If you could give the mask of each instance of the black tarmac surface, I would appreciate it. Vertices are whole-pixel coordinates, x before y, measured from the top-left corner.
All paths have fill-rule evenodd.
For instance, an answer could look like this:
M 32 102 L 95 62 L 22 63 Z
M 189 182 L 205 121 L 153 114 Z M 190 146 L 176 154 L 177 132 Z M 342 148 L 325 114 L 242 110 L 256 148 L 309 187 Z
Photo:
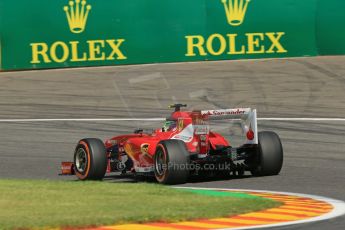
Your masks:
M 71 160 L 76 141 L 84 137 L 97 137 L 103 139 L 116 135 L 130 132 L 139 127 L 150 128 L 162 126 L 160 122 L 110 121 L 9 121 L 6 119 L 58 119 L 101 118 L 157 118 L 167 116 L 170 112 L 166 106 L 174 102 L 188 103 L 190 109 L 210 109 L 234 107 L 249 107 L 258 108 L 258 117 L 273 118 L 345 118 L 345 57 L 319 57 L 279 60 L 225 61 L 220 62 L 192 63 L 74 69 L 0 73 L 0 178 L 10 178 L 74 180 L 74 177 L 59 177 L 60 161 Z M 259 130 L 273 130 L 281 136 L 285 153 L 285 161 L 280 176 L 255 178 L 249 177 L 238 179 L 192 182 L 186 186 L 221 188 L 254 189 L 304 193 L 345 200 L 345 121 L 259 121 Z M 339 218 L 316 223 L 285 227 L 279 229 L 320 229 L 336 230 L 345 228 L 345 216 Z

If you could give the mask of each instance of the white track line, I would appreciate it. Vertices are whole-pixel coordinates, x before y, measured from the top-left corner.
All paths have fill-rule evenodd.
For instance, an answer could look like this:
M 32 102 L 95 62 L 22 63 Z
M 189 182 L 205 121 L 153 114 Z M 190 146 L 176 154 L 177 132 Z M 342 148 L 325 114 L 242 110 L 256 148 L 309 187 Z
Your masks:
M 332 205 L 333 206 L 333 210 L 328 213 L 324 214 L 320 216 L 303 220 L 293 221 L 274 224 L 263 225 L 250 227 L 230 228 L 225 228 L 222 230 L 230 230 L 255 229 L 262 228 L 287 226 L 290 225 L 301 224 L 319 221 L 335 218 L 341 216 L 345 214 L 345 202 L 341 201 L 342 200 L 337 200 L 326 197 L 298 193 L 282 192 L 271 191 L 265 190 L 258 190 L 236 189 L 213 188 L 185 187 L 174 187 L 176 188 L 195 189 L 212 190 L 235 191 L 260 192 L 281 194 L 294 196 L 305 197 L 326 202 Z
M 0 119 L 1 124 L 2 123 L 6 123 L 25 122 L 65 122 L 69 121 L 78 122 L 87 122 L 108 121 L 115 121 L 113 122 L 120 121 L 163 121 L 166 119 L 164 118 L 68 118 L 66 119 Z M 261 121 L 317 121 L 336 122 L 344 122 L 345 118 L 259 118 L 256 120 Z
M 81 122 L 100 121 L 163 121 L 166 119 L 164 118 L 108 118 L 110 119 L 104 118 L 106 119 L 100 118 L 88 118 L 82 119 L 84 118 L 79 119 L 75 119 L 71 118 L 72 119 L 0 119 L 0 122 L 6 123 L 7 122 L 58 122 L 62 121 L 63 122 L 68 121 Z
M 256 120 L 267 121 L 345 121 L 345 118 L 259 118 Z

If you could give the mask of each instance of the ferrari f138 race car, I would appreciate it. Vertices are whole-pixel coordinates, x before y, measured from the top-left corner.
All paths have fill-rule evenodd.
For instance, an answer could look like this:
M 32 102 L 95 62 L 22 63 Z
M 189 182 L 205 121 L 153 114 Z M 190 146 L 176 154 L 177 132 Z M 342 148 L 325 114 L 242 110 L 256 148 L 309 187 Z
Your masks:
M 154 176 L 159 183 L 166 184 L 181 184 L 186 182 L 190 176 L 211 171 L 220 171 L 230 174 L 243 175 L 245 171 L 250 171 L 253 176 L 263 176 L 279 174 L 283 163 L 283 149 L 279 136 L 273 132 L 257 132 L 257 114 L 255 109 L 245 108 L 194 111 L 181 111 L 181 108 L 187 106 L 182 104 L 174 104 L 169 107 L 176 109 L 165 121 L 163 127 L 149 133 L 139 129 L 130 134 L 112 137 L 104 142 L 98 139 L 88 138 L 80 140 L 75 149 L 73 162 L 62 162 L 62 175 L 75 175 L 81 180 L 102 180 L 106 173 L 118 172 Z M 240 147 L 235 147 L 219 133 L 211 131 L 209 122 L 213 120 L 237 120 L 242 126 L 244 143 Z

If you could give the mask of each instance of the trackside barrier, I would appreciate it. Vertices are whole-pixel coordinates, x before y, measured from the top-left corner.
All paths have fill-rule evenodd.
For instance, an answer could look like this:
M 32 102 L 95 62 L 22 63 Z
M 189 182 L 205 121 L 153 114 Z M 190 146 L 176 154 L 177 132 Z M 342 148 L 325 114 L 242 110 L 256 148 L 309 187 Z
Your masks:
M 56 0 L 52 1 L 40 0 L 20 1 L 0 0 L 0 70 L 9 70 L 89 66 L 114 65 L 193 61 L 291 57 L 339 54 L 345 54 L 345 0 L 192 0 L 176 0 L 172 1 L 152 0 Z

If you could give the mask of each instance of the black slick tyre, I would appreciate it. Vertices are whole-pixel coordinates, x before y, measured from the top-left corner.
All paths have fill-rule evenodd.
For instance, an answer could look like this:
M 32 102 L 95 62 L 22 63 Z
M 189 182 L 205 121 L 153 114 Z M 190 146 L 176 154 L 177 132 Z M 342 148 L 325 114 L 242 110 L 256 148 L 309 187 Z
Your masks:
M 265 131 L 263 132 L 259 132 L 258 136 L 259 142 L 254 162 L 254 166 L 251 171 L 252 175 L 257 176 L 267 176 L 276 175 L 280 173 L 283 163 L 283 148 L 279 137 L 276 133 L 272 132 Z
M 185 183 L 188 179 L 189 175 L 189 166 L 190 162 L 189 153 L 187 150 L 184 142 L 180 140 L 176 140 L 170 139 L 172 140 L 166 140 L 162 141 L 157 145 L 156 152 L 154 156 L 154 169 L 155 177 L 158 182 L 162 184 L 181 184 Z
M 80 140 L 76 147 L 74 155 L 74 169 L 77 177 L 81 180 L 102 180 L 106 172 L 107 166 L 107 158 L 105 146 L 101 140 L 93 138 L 88 138 Z

